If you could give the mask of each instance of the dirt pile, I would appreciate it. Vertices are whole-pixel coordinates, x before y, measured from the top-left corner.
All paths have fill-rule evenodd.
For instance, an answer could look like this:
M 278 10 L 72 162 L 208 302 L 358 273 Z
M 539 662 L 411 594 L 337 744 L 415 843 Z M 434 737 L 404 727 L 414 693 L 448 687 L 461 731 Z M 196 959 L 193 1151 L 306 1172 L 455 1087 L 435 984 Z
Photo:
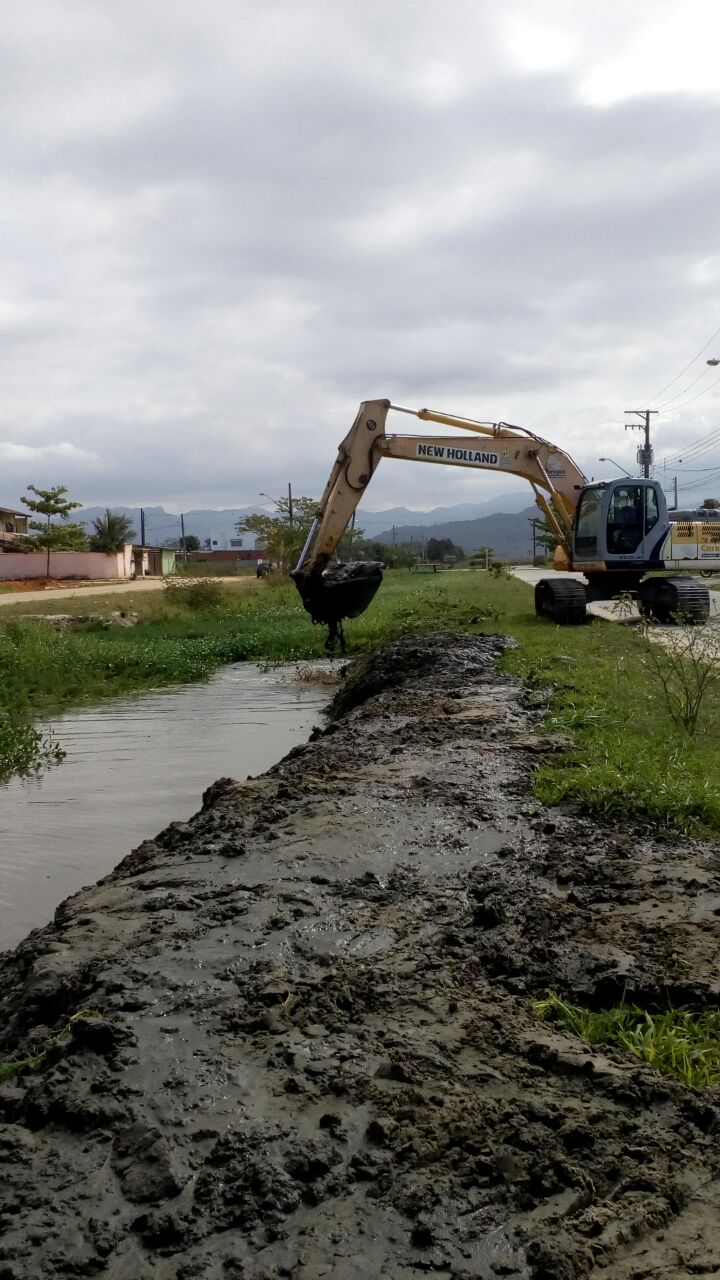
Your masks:
M 539 809 L 530 796 L 533 764 L 563 744 L 538 730 L 540 711 L 525 705 L 520 684 L 498 673 L 503 638 L 444 635 L 400 642 L 348 679 L 329 727 L 260 779 L 214 784 L 199 814 L 138 847 L 107 880 L 63 903 L 53 923 L 6 957 L 2 974 L 2 1059 L 46 1046 L 43 1064 L 0 1087 L 2 1160 L 0 1280 L 99 1275 L 118 1280 L 304 1280 L 439 1276 L 444 1280 L 668 1278 L 716 1274 L 720 1252 L 720 1105 L 717 1091 L 693 1092 L 610 1050 L 597 1052 L 535 1018 L 529 1000 L 549 987 L 599 1008 L 624 992 L 650 1005 L 719 1003 L 720 862 L 717 844 L 652 841 Z M 47 1038 L 82 1007 L 65 1040 Z

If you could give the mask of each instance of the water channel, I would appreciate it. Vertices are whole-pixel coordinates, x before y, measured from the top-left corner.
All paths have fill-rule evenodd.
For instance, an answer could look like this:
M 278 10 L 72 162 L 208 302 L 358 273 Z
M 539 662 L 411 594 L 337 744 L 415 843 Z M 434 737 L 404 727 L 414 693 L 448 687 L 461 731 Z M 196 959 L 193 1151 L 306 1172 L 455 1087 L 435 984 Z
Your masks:
M 199 809 L 203 790 L 221 775 L 241 779 L 261 773 L 306 739 L 314 726 L 320 723 L 330 690 L 320 685 L 291 680 L 292 670 L 264 672 L 254 664 L 243 663 L 224 668 L 206 683 L 156 691 L 74 711 L 53 719 L 55 735 L 67 754 L 66 760 L 37 779 L 14 780 L 0 788 L 0 950 L 13 946 L 31 929 L 46 924 L 63 898 L 108 873 L 127 852 L 172 821 L 186 819 Z

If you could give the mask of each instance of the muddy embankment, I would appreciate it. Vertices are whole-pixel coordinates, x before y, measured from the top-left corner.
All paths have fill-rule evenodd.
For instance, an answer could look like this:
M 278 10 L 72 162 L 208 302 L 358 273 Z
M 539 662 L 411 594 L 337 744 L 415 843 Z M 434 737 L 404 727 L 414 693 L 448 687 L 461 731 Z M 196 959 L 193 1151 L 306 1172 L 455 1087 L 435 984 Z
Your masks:
M 103 1014 L 80 1018 L 37 1070 L 2 1085 L 0 1280 L 96 1276 L 122 1280 L 297 1280 L 444 1277 L 606 1278 L 711 1276 L 720 1266 L 720 1112 L 718 1090 L 692 1091 L 611 1050 L 597 1052 L 535 1018 L 529 1001 L 548 987 L 600 1008 L 624 992 L 650 1005 L 720 1003 L 718 928 L 720 869 L 717 844 L 649 840 L 536 808 L 531 795 L 532 768 L 559 744 L 542 734 L 517 682 L 498 674 L 501 638 L 444 636 L 394 645 L 344 690 L 349 711 L 263 777 L 212 786 L 198 815 L 137 848 L 108 879 L 62 904 L 53 923 L 6 957 L 2 971 L 2 1059 L 29 1049 L 81 1007 Z

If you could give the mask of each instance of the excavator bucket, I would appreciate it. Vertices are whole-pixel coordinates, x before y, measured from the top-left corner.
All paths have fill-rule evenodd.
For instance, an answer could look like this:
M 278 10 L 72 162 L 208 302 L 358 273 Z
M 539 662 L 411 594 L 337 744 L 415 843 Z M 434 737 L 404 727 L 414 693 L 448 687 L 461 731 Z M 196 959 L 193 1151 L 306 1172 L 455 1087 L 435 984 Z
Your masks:
M 357 617 L 367 609 L 382 582 L 384 568 L 380 562 L 354 562 L 320 573 L 305 574 L 300 570 L 292 575 L 306 610 L 314 623 L 327 625 L 329 634 L 326 646 L 331 652 L 338 637 L 344 653 L 342 619 Z

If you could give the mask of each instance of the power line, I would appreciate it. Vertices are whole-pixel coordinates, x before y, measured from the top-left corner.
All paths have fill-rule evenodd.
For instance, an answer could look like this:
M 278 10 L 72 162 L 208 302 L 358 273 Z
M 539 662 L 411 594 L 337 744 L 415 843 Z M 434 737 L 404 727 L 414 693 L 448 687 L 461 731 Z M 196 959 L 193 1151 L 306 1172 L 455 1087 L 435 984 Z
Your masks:
M 690 482 L 686 484 L 678 486 L 678 491 L 685 491 L 699 487 L 698 482 Z M 720 478 L 720 470 L 719 470 L 707 477 L 703 483 L 709 483 L 719 478 Z
M 714 332 L 708 340 L 692 358 L 685 367 L 658 392 L 647 400 L 646 404 L 649 405 L 657 400 L 687 372 L 694 363 L 706 350 L 720 333 L 720 325 Z
M 679 405 L 674 406 L 673 412 L 677 411 L 692 403 L 699 398 L 715 387 L 720 383 L 720 378 L 718 378 L 708 386 L 686 401 L 683 402 Z M 690 388 L 686 388 L 687 391 Z
M 705 368 L 694 380 L 668 400 L 663 402 L 659 407 L 659 410 L 663 410 L 675 400 L 680 398 L 695 386 L 695 385 L 709 374 L 709 369 Z
M 700 468 L 685 468 L 682 474 L 688 473 L 699 474 L 714 471 L 717 469 L 720 464 L 717 462 L 710 467 Z
M 711 432 L 695 441 L 690 442 L 682 454 L 670 456 L 660 459 L 658 465 L 669 465 L 681 462 L 694 456 L 699 456 L 708 449 L 713 447 L 720 439 L 720 428 L 714 428 Z

